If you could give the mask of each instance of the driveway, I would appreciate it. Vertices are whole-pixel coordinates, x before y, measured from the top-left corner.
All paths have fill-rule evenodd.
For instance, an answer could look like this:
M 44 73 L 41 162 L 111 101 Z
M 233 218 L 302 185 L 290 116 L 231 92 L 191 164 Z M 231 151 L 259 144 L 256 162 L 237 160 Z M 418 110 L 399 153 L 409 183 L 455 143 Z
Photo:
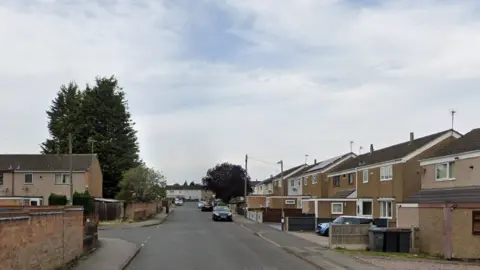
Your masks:
M 139 245 L 144 244 L 140 252 L 132 262 L 127 269 L 131 270 L 138 269 L 147 270 L 151 269 L 174 270 L 223 270 L 227 269 L 232 270 L 258 269 L 273 270 L 289 270 L 293 269 L 312 270 L 317 268 L 280 248 L 263 240 L 251 232 L 232 222 L 212 222 L 211 213 L 198 211 L 196 203 L 186 203 L 181 207 L 177 207 L 163 224 L 153 227 L 133 229 L 101 231 L 101 237 L 118 237 Z

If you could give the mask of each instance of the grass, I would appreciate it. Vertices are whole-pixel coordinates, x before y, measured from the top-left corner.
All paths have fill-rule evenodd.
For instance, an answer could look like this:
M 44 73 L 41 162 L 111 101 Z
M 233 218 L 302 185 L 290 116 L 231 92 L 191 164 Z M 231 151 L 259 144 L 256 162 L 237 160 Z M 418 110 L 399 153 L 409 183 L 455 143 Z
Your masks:
M 443 260 L 440 257 L 427 254 L 422 254 L 402 253 L 386 252 L 364 251 L 358 251 L 342 249 L 343 248 L 337 248 L 336 251 L 346 254 L 351 255 L 371 256 L 386 257 L 390 258 L 407 259 L 422 259 L 439 260 Z

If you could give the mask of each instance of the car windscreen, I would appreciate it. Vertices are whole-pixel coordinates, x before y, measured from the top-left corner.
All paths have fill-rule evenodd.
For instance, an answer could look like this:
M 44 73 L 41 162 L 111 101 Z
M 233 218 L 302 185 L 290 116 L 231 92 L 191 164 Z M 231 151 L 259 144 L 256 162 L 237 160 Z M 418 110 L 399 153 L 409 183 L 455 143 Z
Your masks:
M 344 221 L 344 217 L 339 217 L 335 219 L 332 223 L 337 224 L 343 224 Z
M 218 206 L 214 208 L 214 211 L 230 211 L 228 207 L 222 206 Z

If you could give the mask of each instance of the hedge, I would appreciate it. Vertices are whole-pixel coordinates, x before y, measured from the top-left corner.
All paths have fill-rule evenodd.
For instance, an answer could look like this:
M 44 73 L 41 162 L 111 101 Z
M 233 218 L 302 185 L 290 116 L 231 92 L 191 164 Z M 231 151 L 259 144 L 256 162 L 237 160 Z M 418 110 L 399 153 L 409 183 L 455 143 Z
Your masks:
M 57 194 L 51 193 L 48 199 L 48 204 L 51 205 L 67 205 L 68 202 L 67 197 L 68 196 L 63 195 L 59 195 Z
M 94 212 L 94 200 L 92 196 L 90 195 L 88 191 L 86 191 L 82 193 L 76 192 L 73 195 L 73 203 L 71 204 L 76 205 L 83 206 L 84 210 L 84 214 L 89 214 Z

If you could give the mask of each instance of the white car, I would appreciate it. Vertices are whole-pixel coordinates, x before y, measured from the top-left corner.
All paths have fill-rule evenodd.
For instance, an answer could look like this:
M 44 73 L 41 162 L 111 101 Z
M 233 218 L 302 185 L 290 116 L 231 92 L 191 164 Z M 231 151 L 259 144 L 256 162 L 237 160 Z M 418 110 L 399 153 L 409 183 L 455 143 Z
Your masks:
M 184 205 L 183 204 L 183 200 L 181 199 L 177 199 L 179 198 L 175 199 L 174 204 L 180 206 Z

